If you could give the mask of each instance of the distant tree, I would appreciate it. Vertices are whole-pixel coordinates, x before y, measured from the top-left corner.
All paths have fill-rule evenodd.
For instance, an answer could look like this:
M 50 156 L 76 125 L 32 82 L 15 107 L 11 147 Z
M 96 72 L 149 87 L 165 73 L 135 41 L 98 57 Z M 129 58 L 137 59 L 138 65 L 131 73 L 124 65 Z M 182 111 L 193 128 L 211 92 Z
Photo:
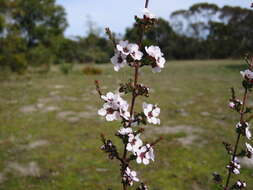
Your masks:
M 164 53 L 166 58 L 170 58 L 172 57 L 171 52 L 172 47 L 173 47 L 174 39 L 176 35 L 171 26 L 169 22 L 161 18 L 159 18 L 155 26 L 145 34 L 144 33 L 143 40 L 143 44 L 146 45 L 156 44 L 160 46 L 163 50 L 164 48 Z M 138 30 L 136 26 L 137 25 L 135 25 L 130 28 L 127 28 L 126 31 L 124 38 L 133 41 L 137 41 L 139 37 Z
M 180 49 L 184 49 L 189 52 L 184 54 L 188 55 L 192 55 L 192 58 L 218 58 L 239 57 L 246 52 L 251 51 L 253 44 L 253 11 L 239 7 L 235 7 L 225 6 L 221 8 L 214 4 L 200 3 L 192 6 L 187 10 L 182 10 L 176 11 L 171 14 L 171 18 L 172 26 L 175 31 L 182 38 L 177 38 L 177 42 L 182 44 L 186 41 L 184 48 L 179 44 Z M 178 57 L 179 53 L 181 55 L 183 54 L 174 49 L 174 53 L 177 52 L 175 57 Z M 231 47 L 237 47 L 236 49 Z
M 52 43 L 51 39 L 57 36 L 62 35 L 67 26 L 67 22 L 65 17 L 66 15 L 63 7 L 56 5 L 55 0 L 16 0 L 14 1 L 10 1 L 10 9 L 11 21 L 12 27 L 18 28 L 21 32 L 21 36 L 25 39 L 28 49 L 29 49 L 41 43 L 46 46 L 50 46 Z
M 171 19 L 173 29 L 180 35 L 184 35 L 189 37 L 193 37 L 199 39 L 204 39 L 209 33 L 209 22 L 212 21 L 216 21 L 218 18 L 218 14 L 219 8 L 218 6 L 214 4 L 204 3 L 193 4 L 188 10 L 181 10 L 173 12 L 170 17 Z

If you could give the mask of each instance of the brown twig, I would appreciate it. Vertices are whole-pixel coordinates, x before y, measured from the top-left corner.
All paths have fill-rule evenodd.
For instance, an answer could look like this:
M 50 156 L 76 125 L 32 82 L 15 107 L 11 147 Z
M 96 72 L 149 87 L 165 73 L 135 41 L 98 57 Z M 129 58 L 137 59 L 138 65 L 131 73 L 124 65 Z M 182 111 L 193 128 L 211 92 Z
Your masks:
M 145 8 L 148 8 L 149 0 L 146 0 L 145 4 Z
M 96 91 L 97 91 L 100 97 L 102 96 L 101 87 L 100 89 L 99 81 L 97 80 L 95 80 Z
M 132 117 L 134 113 L 134 109 L 136 97 L 137 97 L 136 92 L 137 85 L 138 83 L 139 69 L 140 65 L 139 62 L 135 62 L 134 65 L 135 70 L 134 75 L 134 89 L 132 93 L 132 96 L 130 110 L 130 117 L 129 126 L 131 126 L 132 121 Z M 127 148 L 127 143 L 125 143 L 124 148 L 123 158 L 122 158 L 124 162 L 122 164 L 121 170 L 124 172 L 128 164 L 127 153 L 126 146 Z M 142 44 L 143 33 L 145 33 L 142 31 L 140 34 L 140 39 L 138 45 L 139 43 L 139 48 L 141 48 Z M 149 0 L 146 0 L 145 4 L 145 8 L 149 8 L 148 7 Z M 127 184 L 123 183 L 123 190 L 127 190 Z M 122 179 L 124 174 L 122 171 Z M 143 30 L 144 29 L 142 27 L 141 30 Z
M 240 111 L 240 121 L 241 123 L 244 122 L 244 112 L 245 114 L 244 110 L 247 98 L 248 91 L 246 87 L 245 90 L 243 100 L 242 107 Z M 238 133 L 238 134 L 235 145 L 234 151 L 232 155 L 232 160 L 234 163 L 237 153 L 237 151 L 241 135 L 241 133 Z M 225 184 L 224 190 L 229 190 L 228 187 L 229 189 L 229 184 L 231 177 L 232 172 L 230 169 L 228 175 L 226 182 L 226 186 Z

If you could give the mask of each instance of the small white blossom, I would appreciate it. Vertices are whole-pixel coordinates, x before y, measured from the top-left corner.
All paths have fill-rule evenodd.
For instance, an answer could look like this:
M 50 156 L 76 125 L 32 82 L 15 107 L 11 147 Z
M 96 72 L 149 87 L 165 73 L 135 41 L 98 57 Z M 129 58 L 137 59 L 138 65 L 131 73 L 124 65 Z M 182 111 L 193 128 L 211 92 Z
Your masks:
M 102 116 L 105 116 L 107 121 L 112 121 L 117 120 L 121 117 L 129 119 L 130 113 L 128 112 L 128 108 L 129 106 L 127 102 L 121 98 L 119 93 L 114 94 L 111 92 L 110 92 L 105 95 L 107 96 L 102 95 L 101 98 L 106 102 L 100 110 L 98 110 L 98 114 Z
M 126 56 L 130 54 L 130 48 L 129 43 L 126 39 L 126 41 L 121 40 L 119 43 L 119 44 L 116 45 L 117 50 L 123 54 L 126 55 Z
M 229 101 L 229 107 L 232 109 L 236 108 L 235 107 L 235 103 L 231 101 L 230 103 Z
M 247 81 L 253 82 L 253 72 L 251 70 L 247 69 L 248 70 L 242 71 L 240 73 L 244 79 L 249 80 Z
M 239 179 L 236 183 L 236 187 L 240 189 L 247 187 L 246 186 L 246 182 L 244 182 L 240 180 Z
M 158 46 L 152 46 L 154 45 L 147 47 L 145 47 L 145 49 L 148 55 L 154 59 L 155 63 L 156 64 L 152 66 L 153 68 L 153 72 L 160 72 L 163 67 L 164 69 L 164 65 L 166 61 L 163 56 L 163 54 Z
M 248 143 L 246 143 L 246 153 L 247 151 L 246 155 L 250 158 L 252 157 L 253 153 L 253 147 Z
M 140 51 L 139 50 L 139 46 L 136 44 L 129 44 L 130 53 L 131 57 L 135 60 L 141 60 L 141 59 L 143 55 L 144 54 Z
M 149 104 L 148 104 L 144 102 L 143 104 L 143 108 L 145 116 L 147 117 L 147 121 L 150 123 L 156 124 L 160 124 L 160 119 L 156 117 L 158 117 L 160 113 L 160 108 L 155 105 Z
M 142 163 L 146 165 L 149 164 L 150 161 L 149 160 L 155 161 L 154 160 L 154 151 L 152 147 L 151 148 L 150 144 L 148 144 L 140 148 L 138 152 L 137 153 L 137 158 L 136 160 L 138 164 L 141 164 Z
M 139 178 L 137 178 L 137 173 L 134 171 L 133 170 L 131 171 L 129 167 L 127 167 L 123 176 L 124 181 L 131 186 L 132 186 L 134 181 L 139 182 Z
M 242 105 L 242 102 L 238 99 L 234 99 L 236 100 L 232 100 L 228 103 L 230 104 L 228 104 L 231 109 L 235 109 L 239 107 L 238 106 Z
M 248 138 L 250 140 L 252 135 L 249 129 L 249 125 L 248 122 L 244 122 L 244 123 L 239 122 L 238 124 L 237 122 L 236 128 L 241 130 L 245 130 L 241 133 Z
M 143 11 L 142 11 L 145 17 L 151 19 L 155 19 L 156 17 L 153 13 L 152 14 L 148 8 L 144 8 Z
M 118 133 L 121 135 L 128 135 L 132 133 L 133 133 L 133 132 L 132 128 L 128 128 L 130 127 L 126 128 L 122 128 L 118 130 Z
M 120 115 L 118 111 L 113 109 L 109 104 L 106 103 L 102 106 L 104 107 L 98 110 L 98 114 L 102 116 L 105 116 L 107 121 L 111 121 L 118 120 L 120 117 Z
M 128 143 L 126 149 L 129 151 L 133 152 L 135 154 L 138 150 L 139 152 L 139 149 L 142 145 L 143 143 L 141 139 L 140 138 L 140 134 L 136 135 L 132 134 L 129 134 L 128 137 Z
M 237 175 L 240 174 L 240 169 L 241 167 L 236 157 L 233 162 L 232 160 L 228 166 L 227 164 L 227 168 L 233 172 L 233 173 Z
M 115 54 L 111 59 L 111 61 L 114 66 L 114 70 L 118 72 L 118 71 L 126 65 L 127 65 L 126 56 L 127 55 L 125 55 L 120 52 L 116 52 Z
M 250 131 L 248 126 L 245 130 L 245 134 L 248 139 L 250 140 L 252 136 L 252 135 Z

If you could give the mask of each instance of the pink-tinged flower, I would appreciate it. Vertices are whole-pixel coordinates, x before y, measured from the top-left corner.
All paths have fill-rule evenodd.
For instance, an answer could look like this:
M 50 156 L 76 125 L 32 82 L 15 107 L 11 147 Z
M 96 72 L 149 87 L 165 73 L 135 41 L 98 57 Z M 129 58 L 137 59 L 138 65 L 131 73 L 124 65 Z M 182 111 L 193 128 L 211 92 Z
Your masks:
M 235 160 L 230 162 L 229 166 L 228 164 L 227 167 L 232 173 L 233 173 L 237 175 L 240 174 L 240 169 L 241 167 L 236 157 Z
M 124 119 L 128 121 L 130 117 L 130 111 L 129 113 L 128 108 L 129 106 L 127 102 L 123 100 L 122 102 L 121 100 L 119 111 L 120 109 L 120 114 Z
M 127 167 L 124 173 L 123 177 L 124 183 L 125 181 L 128 185 L 132 186 L 134 181 L 137 182 L 139 182 L 139 178 L 137 178 L 137 173 L 134 171 L 133 170 L 131 171 L 129 167 Z
M 235 107 L 235 103 L 231 101 L 229 103 L 229 107 L 232 109 L 236 108 Z
M 251 158 L 253 154 L 253 147 L 248 143 L 246 143 L 246 153 L 249 158 Z
M 111 59 L 111 61 L 114 66 L 114 70 L 118 72 L 118 71 L 126 65 L 127 65 L 126 56 L 127 55 L 125 55 L 120 52 L 116 52 L 115 54 Z
M 245 136 L 250 140 L 252 135 L 249 129 L 249 125 L 248 122 L 241 122 L 237 123 L 236 127 L 238 132 Z
M 140 134 L 136 135 L 132 134 L 129 134 L 128 137 L 128 143 L 126 149 L 129 151 L 134 152 L 132 153 L 136 154 L 137 150 L 138 152 L 143 143 L 141 139 L 140 138 Z
M 158 46 L 148 46 L 150 47 L 145 47 L 145 49 L 148 55 L 154 60 L 155 64 L 153 66 L 152 64 L 153 72 L 160 72 L 163 67 L 164 69 L 164 65 L 166 61 L 163 56 L 163 54 Z
M 242 189 L 246 187 L 246 182 L 239 180 L 238 180 L 234 186 L 236 189 Z
M 129 44 L 130 53 L 131 57 L 135 60 L 141 60 L 143 55 L 144 54 L 140 51 L 139 50 L 139 46 L 136 44 Z
M 132 133 L 133 133 L 133 132 L 132 128 L 122 128 L 118 130 L 118 133 L 121 135 L 128 135 Z
M 137 158 L 136 160 L 138 164 L 141 164 L 142 163 L 146 165 L 149 164 L 150 161 L 149 160 L 155 161 L 154 160 L 154 151 L 152 147 L 151 148 L 150 144 L 146 144 L 146 145 L 140 148 L 137 153 Z
M 128 118 L 130 117 L 130 113 L 128 112 L 128 108 L 129 106 L 127 102 L 121 98 L 119 93 L 114 94 L 111 92 L 110 92 L 105 95 L 107 96 L 102 95 L 101 98 L 106 102 L 100 110 L 98 110 L 98 114 L 102 116 L 105 116 L 107 121 L 112 121 L 117 120 L 121 117 L 129 119 Z
M 240 72 L 243 78 L 248 81 L 251 82 L 253 82 L 253 72 L 251 70 L 247 69 L 248 70 L 242 71 Z
M 231 109 L 235 109 L 240 106 L 242 105 L 242 101 L 241 101 L 238 99 L 233 99 L 235 100 L 230 100 L 229 105 L 229 106 Z
M 143 15 L 147 18 L 151 19 L 155 19 L 156 17 L 153 13 L 152 14 L 148 8 L 144 8 L 142 12 L 143 12 Z
M 252 135 L 250 131 L 248 126 L 245 130 L 245 134 L 248 139 L 250 140 L 252 136 Z
M 118 111 L 112 108 L 109 104 L 106 103 L 102 106 L 104 107 L 98 110 L 98 114 L 102 116 L 105 116 L 107 121 L 111 121 L 118 120 L 120 117 L 120 115 Z
M 144 102 L 143 104 L 143 108 L 145 116 L 147 117 L 147 121 L 150 123 L 156 124 L 160 124 L 160 119 L 156 117 L 158 117 L 160 113 L 160 108 L 155 105 L 149 104 L 148 104 Z
M 116 45 L 117 50 L 123 54 L 127 56 L 128 55 L 130 54 L 130 49 L 131 47 L 128 41 L 127 40 L 125 41 L 122 40 L 119 42 L 120 43 Z

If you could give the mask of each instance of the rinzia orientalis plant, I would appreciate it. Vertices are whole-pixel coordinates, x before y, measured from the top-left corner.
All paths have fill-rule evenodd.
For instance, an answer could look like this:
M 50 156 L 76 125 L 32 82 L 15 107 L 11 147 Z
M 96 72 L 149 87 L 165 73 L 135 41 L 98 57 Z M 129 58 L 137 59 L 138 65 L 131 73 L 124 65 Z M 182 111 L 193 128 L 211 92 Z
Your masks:
M 135 162 L 139 164 L 147 165 L 155 160 L 154 147 L 161 139 L 161 137 L 154 142 L 145 144 L 141 138 L 141 136 L 145 129 L 139 127 L 140 125 L 149 123 L 155 125 L 160 124 L 159 113 L 160 115 L 160 108 L 156 105 L 144 102 L 142 105 L 142 112 L 138 113 L 135 110 L 136 98 L 140 96 L 149 97 L 149 88 L 138 82 L 139 74 L 140 69 L 144 66 L 150 66 L 153 72 L 160 72 L 163 67 L 164 69 L 165 60 L 159 47 L 153 45 L 144 47 L 142 42 L 143 34 L 148 30 L 153 27 L 156 22 L 155 15 L 151 13 L 148 7 L 148 0 L 146 0 L 145 7 L 143 11 L 143 16 L 140 18 L 136 16 L 135 18 L 140 40 L 136 43 L 133 43 L 126 40 L 117 41 L 111 31 L 107 27 L 106 32 L 113 43 L 115 48 L 115 54 L 111 59 L 115 71 L 118 72 L 126 66 L 131 67 L 134 71 L 134 76 L 128 82 L 121 84 L 116 93 L 108 92 L 105 94 L 102 93 L 98 81 L 95 81 L 96 87 L 101 99 L 104 103 L 102 107 L 98 110 L 98 114 L 104 117 L 106 121 L 120 121 L 122 126 L 117 129 L 115 134 L 122 142 L 122 148 L 118 148 L 111 140 L 106 138 L 104 134 L 101 134 L 101 139 L 103 144 L 101 148 L 107 154 L 110 159 L 118 159 L 120 166 L 120 173 L 122 186 L 123 190 L 127 189 L 137 182 L 140 183 L 136 190 L 148 190 L 147 185 L 142 182 L 131 164 Z M 123 95 L 131 95 L 131 100 L 130 105 L 127 101 L 123 99 Z M 119 150 L 123 149 L 122 152 Z
M 248 69 L 240 72 L 242 79 L 242 86 L 244 90 L 244 94 L 242 100 L 236 97 L 234 88 L 231 88 L 232 95 L 230 99 L 228 104 L 229 108 L 233 110 L 239 114 L 239 120 L 237 124 L 236 124 L 234 128 L 236 135 L 236 141 L 234 145 L 230 144 L 231 143 L 223 142 L 223 143 L 227 152 L 230 157 L 230 160 L 226 167 L 228 171 L 227 177 L 222 177 L 219 173 L 214 173 L 214 180 L 221 185 L 224 190 L 243 189 L 247 186 L 246 182 L 239 179 L 231 183 L 232 175 L 236 175 L 239 176 L 241 167 L 238 157 L 244 157 L 253 158 L 253 148 L 249 141 L 251 140 L 252 134 L 251 136 L 250 126 L 249 122 L 253 119 L 253 115 L 250 108 L 247 105 L 247 101 L 249 94 L 252 90 L 253 86 L 253 58 L 248 56 L 245 58 L 246 64 L 247 62 Z M 243 146 L 241 150 L 239 150 L 241 143 Z

